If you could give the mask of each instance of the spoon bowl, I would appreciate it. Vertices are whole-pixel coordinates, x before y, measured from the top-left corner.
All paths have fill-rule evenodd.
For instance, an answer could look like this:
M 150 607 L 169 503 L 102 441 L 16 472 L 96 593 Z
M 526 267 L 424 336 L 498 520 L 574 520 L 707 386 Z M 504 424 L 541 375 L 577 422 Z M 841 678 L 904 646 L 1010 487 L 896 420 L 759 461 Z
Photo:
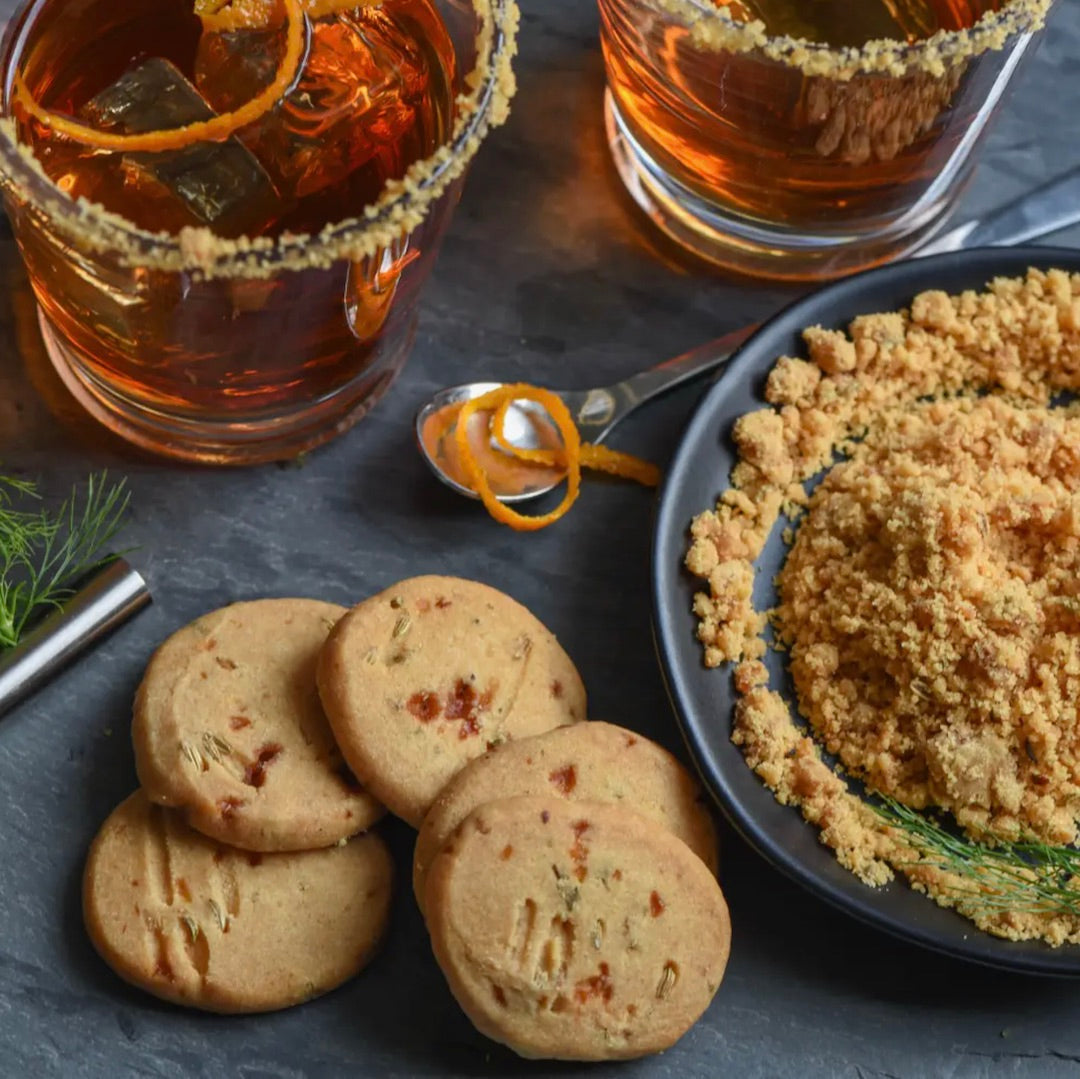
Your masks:
M 554 391 L 566 405 L 584 440 L 599 445 L 620 421 L 645 402 L 722 365 L 757 327 L 746 327 L 611 386 L 581 391 Z M 464 469 L 457 441 L 457 419 L 462 403 L 501 387 L 502 383 L 479 381 L 439 390 L 417 413 L 414 425 L 418 449 L 435 475 L 450 488 L 467 497 L 477 498 Z M 508 503 L 522 502 L 548 493 L 565 479 L 565 469 L 522 462 L 496 447 L 490 433 L 490 412 L 478 411 L 471 419 L 467 439 L 498 500 Z M 504 431 L 509 443 L 519 448 L 561 450 L 564 445 L 556 425 L 544 406 L 529 400 L 515 400 L 507 410 Z
M 439 390 L 417 413 L 415 427 L 418 448 L 434 474 L 452 489 L 469 498 L 479 497 L 468 481 L 456 441 L 460 407 L 467 401 L 501 387 L 501 383 L 475 382 Z M 484 469 L 493 492 L 500 501 L 514 503 L 542 496 L 565 479 L 565 469 L 523 463 L 499 449 L 489 431 L 491 412 L 479 411 L 471 416 L 468 438 L 473 454 Z M 511 445 L 524 449 L 562 450 L 563 440 L 553 420 L 543 406 L 531 400 L 516 400 L 507 410 L 504 423 L 504 435 Z

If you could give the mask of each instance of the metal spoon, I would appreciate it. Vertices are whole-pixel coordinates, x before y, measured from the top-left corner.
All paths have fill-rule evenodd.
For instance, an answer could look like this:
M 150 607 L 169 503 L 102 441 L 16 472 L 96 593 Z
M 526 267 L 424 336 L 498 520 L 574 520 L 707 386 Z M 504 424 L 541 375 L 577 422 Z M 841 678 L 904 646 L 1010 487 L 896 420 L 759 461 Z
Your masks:
M 585 439 L 598 444 L 634 409 L 655 397 L 723 364 L 757 327 L 745 327 L 609 387 L 580 391 L 555 391 L 569 409 Z M 979 219 L 969 220 L 939 235 L 918 249 L 913 258 L 980 246 L 1009 246 L 1042 236 L 1080 222 L 1080 169 L 1074 169 Z M 436 476 L 451 488 L 470 498 L 478 497 L 466 481 L 457 459 L 453 436 L 455 409 L 464 401 L 498 387 L 499 383 L 485 382 L 455 386 L 438 392 L 416 417 L 416 434 L 420 451 Z M 491 448 L 486 417 L 477 413 L 475 431 L 469 431 L 474 452 L 484 457 L 482 463 L 496 497 L 507 503 L 523 501 L 547 493 L 563 479 L 561 471 L 514 464 L 514 458 Z M 506 433 L 511 443 L 524 448 L 561 448 L 560 436 L 545 410 L 534 403 L 521 401 L 508 409 Z
M 620 421 L 641 405 L 686 382 L 723 364 L 757 327 L 749 325 L 611 386 L 580 391 L 554 391 L 566 405 L 586 441 L 601 443 Z M 454 437 L 457 409 L 462 403 L 498 387 L 500 383 L 476 382 L 443 389 L 419 410 L 414 423 L 419 450 L 436 476 L 452 489 L 467 497 L 478 498 L 467 482 L 458 463 Z M 494 493 L 504 503 L 520 502 L 547 493 L 563 480 L 562 470 L 515 465 L 509 456 L 488 448 L 488 416 L 477 413 L 475 435 L 469 432 L 474 452 L 485 455 L 483 463 Z M 558 431 L 542 406 L 530 401 L 518 401 L 507 412 L 505 432 L 511 444 L 524 448 L 561 449 L 562 443 Z

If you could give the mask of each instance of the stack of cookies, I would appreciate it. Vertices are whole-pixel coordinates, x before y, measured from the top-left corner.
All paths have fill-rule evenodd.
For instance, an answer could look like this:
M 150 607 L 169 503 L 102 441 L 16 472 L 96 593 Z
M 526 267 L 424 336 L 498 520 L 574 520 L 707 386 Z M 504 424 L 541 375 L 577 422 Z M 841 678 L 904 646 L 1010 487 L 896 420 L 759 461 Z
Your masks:
M 390 906 L 391 863 L 383 843 L 370 829 L 386 808 L 419 830 L 412 882 L 449 987 L 477 1029 L 526 1056 L 597 1059 L 639 1056 L 671 1046 L 706 1009 L 724 972 L 730 937 L 727 909 L 716 881 L 716 837 L 696 784 L 667 752 L 621 727 L 586 720 L 586 698 L 580 676 L 552 634 L 521 605 L 486 585 L 446 577 L 421 577 L 402 582 L 349 610 L 311 600 L 265 600 L 225 607 L 178 632 L 156 652 L 137 695 L 133 732 L 141 790 L 115 810 L 93 844 L 84 881 L 86 925 L 99 952 L 126 979 L 164 998 L 221 1012 L 284 1008 L 330 989 L 363 968 L 385 928 Z
M 390 907 L 392 863 L 383 841 L 371 832 L 349 841 L 381 818 L 385 809 L 358 785 L 342 760 L 318 698 L 314 673 L 319 652 L 345 608 L 310 600 L 276 599 L 237 604 L 205 616 L 173 635 L 153 656 L 136 697 L 133 730 L 136 765 L 142 788 L 110 815 L 92 845 L 84 877 L 84 914 L 90 938 L 104 959 L 124 978 L 156 995 L 178 1003 L 224 1012 L 262 1011 L 293 1005 L 336 986 L 364 967 L 386 928 Z

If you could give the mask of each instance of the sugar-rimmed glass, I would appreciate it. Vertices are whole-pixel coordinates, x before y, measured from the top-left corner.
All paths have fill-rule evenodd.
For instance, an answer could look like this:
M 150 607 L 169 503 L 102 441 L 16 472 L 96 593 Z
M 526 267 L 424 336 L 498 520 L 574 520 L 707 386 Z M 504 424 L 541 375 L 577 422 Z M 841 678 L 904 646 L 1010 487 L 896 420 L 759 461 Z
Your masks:
M 761 22 L 741 22 L 711 0 L 599 0 L 608 87 L 605 110 L 609 142 L 618 171 L 633 198 L 655 224 L 680 244 L 712 262 L 740 272 L 777 278 L 808 279 L 836 276 L 898 257 L 928 239 L 944 222 L 971 173 L 979 143 L 1023 59 L 1031 53 L 1052 0 L 964 1 L 975 23 L 968 29 L 945 30 L 915 42 L 876 40 L 864 46 L 840 48 L 766 33 Z
M 385 391 L 405 362 L 414 335 L 421 287 L 430 272 L 469 163 L 489 129 L 505 120 L 512 91 L 517 10 L 512 0 L 435 0 L 455 47 L 454 118 L 446 144 L 409 167 L 402 180 L 388 182 L 377 199 L 350 218 L 311 234 L 225 241 L 204 229 L 186 229 L 177 236 L 150 232 L 95 204 L 74 201 L 52 182 L 21 140 L 9 114 L 13 77 L 42 0 L 30 0 L 10 22 L 0 53 L 4 75 L 5 119 L 0 124 L 0 175 L 6 207 L 39 307 L 40 324 L 52 362 L 74 396 L 99 420 L 139 446 L 180 459 L 239 464 L 286 458 L 323 442 L 355 423 Z

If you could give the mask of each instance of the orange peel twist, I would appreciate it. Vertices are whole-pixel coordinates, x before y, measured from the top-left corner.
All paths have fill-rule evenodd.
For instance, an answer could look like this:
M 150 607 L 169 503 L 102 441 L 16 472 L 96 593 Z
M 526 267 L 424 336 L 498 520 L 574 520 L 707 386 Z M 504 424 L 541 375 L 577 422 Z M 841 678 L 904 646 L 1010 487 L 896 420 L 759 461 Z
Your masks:
M 457 417 L 454 439 L 466 478 L 494 519 L 520 531 L 535 531 L 554 523 L 568 512 L 580 494 L 581 472 L 583 467 L 630 479 L 650 487 L 658 485 L 661 473 L 656 466 L 633 456 L 581 441 L 580 433 L 565 403 L 554 392 L 526 384 L 508 384 L 463 403 Z M 468 435 L 469 422 L 474 413 L 491 411 L 490 431 L 500 449 L 519 460 L 539 465 L 566 468 L 567 490 L 561 503 L 549 513 L 535 516 L 524 515 L 498 500 L 490 486 L 485 472 L 474 454 Z M 507 412 L 515 400 L 535 401 L 544 408 L 554 423 L 563 442 L 561 450 L 536 449 L 513 446 L 506 437 L 504 427 Z
M 657 487 L 662 474 L 657 466 L 632 455 L 609 449 L 603 446 L 584 442 L 581 447 L 581 462 L 583 467 L 604 472 L 619 477 L 632 480 L 648 487 Z
M 124 152 L 162 152 L 182 149 L 200 142 L 223 142 L 239 130 L 259 120 L 278 104 L 286 94 L 299 73 L 304 58 L 306 20 L 303 0 L 282 0 L 286 24 L 286 44 L 283 57 L 273 80 L 264 90 L 236 110 L 218 115 L 212 119 L 169 130 L 124 134 L 101 131 L 80 123 L 68 116 L 44 108 L 32 97 L 21 72 L 16 73 L 14 84 L 14 100 L 35 120 L 56 133 L 93 148 Z

